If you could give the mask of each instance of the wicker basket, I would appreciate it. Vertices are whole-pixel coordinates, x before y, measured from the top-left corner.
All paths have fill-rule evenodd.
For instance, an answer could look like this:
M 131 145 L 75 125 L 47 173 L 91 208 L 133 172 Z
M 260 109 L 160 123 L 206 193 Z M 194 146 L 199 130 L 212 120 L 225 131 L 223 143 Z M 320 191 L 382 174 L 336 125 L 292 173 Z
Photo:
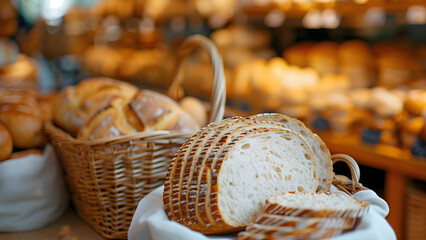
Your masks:
M 356 161 L 351 157 L 345 154 L 333 154 L 331 157 L 333 164 L 333 165 L 337 162 L 343 162 L 347 164 L 350 169 L 351 173 L 351 179 L 347 178 L 346 176 L 334 174 L 332 184 L 336 186 L 338 190 L 342 191 L 350 195 L 352 195 L 359 191 L 363 190 L 367 190 L 367 188 L 366 188 L 359 183 L 360 177 L 360 170 L 358 165 Z
M 101 139 L 94 141 L 82 141 L 72 137 L 51 123 L 47 123 L 45 127 L 46 133 L 55 147 L 65 171 L 66 179 L 70 192 L 78 214 L 96 231 L 108 239 L 127 238 L 127 233 L 135 210 L 139 201 L 155 188 L 163 184 L 169 164 L 175 153 L 179 148 L 194 132 L 173 132 L 165 131 L 143 132 L 111 139 Z M 182 81 L 182 73 L 184 69 L 184 60 L 187 53 L 196 47 L 200 47 L 207 52 L 210 56 L 214 73 L 213 87 L 210 102 L 210 121 L 220 121 L 223 117 L 225 106 L 225 82 L 222 61 L 214 45 L 205 37 L 195 35 L 186 39 L 180 49 L 176 70 L 176 74 L 169 90 L 170 95 L 175 93 Z

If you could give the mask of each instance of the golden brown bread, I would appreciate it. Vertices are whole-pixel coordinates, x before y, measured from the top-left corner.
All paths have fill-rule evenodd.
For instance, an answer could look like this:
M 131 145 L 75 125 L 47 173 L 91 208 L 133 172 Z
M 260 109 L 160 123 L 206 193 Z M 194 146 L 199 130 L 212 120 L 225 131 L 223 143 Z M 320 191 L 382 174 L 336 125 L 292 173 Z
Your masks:
M 412 90 L 407 96 L 404 103 L 404 108 L 406 109 L 409 114 L 416 116 L 421 116 L 422 112 L 426 109 L 426 90 Z
M 53 119 L 56 124 L 71 134 L 76 135 L 78 131 L 85 122 L 88 119 L 96 112 L 100 109 L 105 107 L 112 99 L 121 99 L 128 101 L 133 98 L 138 90 L 136 87 L 130 84 L 106 78 L 92 78 L 81 81 L 77 86 L 71 86 L 66 88 L 60 92 L 53 107 Z
M 77 137 L 81 139 L 91 140 L 100 138 L 121 136 L 142 131 L 168 130 L 185 131 L 194 131 L 199 129 L 199 125 L 194 121 L 190 115 L 182 110 L 176 102 L 166 96 L 156 92 L 148 90 L 142 90 L 137 93 L 134 98 L 128 101 L 125 99 L 116 98 L 107 105 L 102 108 L 87 121 L 78 133 Z
M 42 130 L 43 122 L 51 117 L 48 114 L 43 112 L 38 101 L 38 93 L 30 90 L 17 90 L 7 89 L 0 91 L 0 121 L 9 131 L 12 137 L 14 147 L 23 148 L 29 148 L 42 146 L 45 142 L 45 139 Z
M 13 150 L 12 138 L 9 132 L 4 125 L 0 123 L 0 162 L 5 160 L 8 159 Z
M 201 101 L 196 98 L 188 96 L 180 100 L 179 103 L 180 107 L 185 111 L 191 115 L 193 119 L 197 122 L 199 126 L 205 126 L 207 123 L 208 119 L 207 110 Z

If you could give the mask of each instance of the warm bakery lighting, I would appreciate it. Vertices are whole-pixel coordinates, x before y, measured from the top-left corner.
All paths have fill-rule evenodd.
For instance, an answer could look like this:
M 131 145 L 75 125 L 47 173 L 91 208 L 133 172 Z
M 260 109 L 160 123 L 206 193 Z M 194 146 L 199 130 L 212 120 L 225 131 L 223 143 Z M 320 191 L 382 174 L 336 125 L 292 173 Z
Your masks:
M 322 20 L 321 11 L 317 9 L 314 9 L 307 12 L 302 21 L 303 26 L 307 28 L 313 29 L 317 29 L 322 27 Z
M 272 0 L 274 4 L 275 3 L 277 5 L 280 10 L 285 11 L 290 9 L 292 5 L 292 1 L 290 0 Z
M 71 1 L 69 0 L 46 0 L 42 2 L 42 16 L 46 21 L 49 25 L 59 25 L 60 23 L 60 18 L 62 18 L 71 6 Z
M 426 24 L 426 9 L 424 6 L 416 5 L 414 6 L 410 6 L 407 10 L 406 15 L 406 19 L 407 23 L 412 24 Z
M 172 19 L 170 25 L 171 29 L 176 32 L 182 32 L 185 28 L 186 25 L 185 20 L 183 17 L 176 17 Z
M 314 1 L 312 0 L 293 0 L 294 3 L 297 4 L 300 9 L 305 10 L 311 9 L 314 3 Z
M 364 18 L 365 22 L 371 26 L 375 26 L 376 27 L 384 25 L 386 21 L 386 15 L 385 10 L 381 7 L 375 7 L 368 9 L 365 13 Z
M 153 19 L 148 17 L 144 17 L 141 21 L 139 25 L 139 31 L 143 34 L 150 34 L 154 32 L 155 28 L 155 23 Z
M 326 28 L 333 29 L 337 28 L 340 24 L 340 15 L 333 9 L 324 9 L 321 15 L 323 27 Z
M 223 27 L 226 23 L 226 19 L 221 15 L 213 15 L 209 17 L 208 22 L 209 26 L 215 29 Z
M 354 3 L 359 4 L 364 4 L 368 2 L 368 0 L 354 0 Z
M 285 19 L 285 14 L 280 10 L 277 9 L 270 12 L 266 15 L 264 20 L 266 25 L 269 27 L 280 27 L 283 23 Z

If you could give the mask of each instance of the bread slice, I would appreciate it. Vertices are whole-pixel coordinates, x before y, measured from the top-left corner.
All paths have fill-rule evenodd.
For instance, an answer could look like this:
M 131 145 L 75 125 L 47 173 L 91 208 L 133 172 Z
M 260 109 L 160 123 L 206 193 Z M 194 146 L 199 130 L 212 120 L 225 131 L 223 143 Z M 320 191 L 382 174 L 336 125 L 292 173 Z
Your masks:
M 265 199 L 277 192 L 296 190 L 314 192 L 317 187 L 317 167 L 312 152 L 305 141 L 298 135 L 287 129 L 259 129 L 243 134 L 230 143 L 218 157 L 219 160 L 216 167 L 209 169 L 211 180 L 207 185 L 211 188 L 211 193 L 206 196 L 211 196 L 210 203 L 211 212 L 217 224 L 237 228 L 245 226 L 249 223 L 254 222 L 257 217 L 265 208 Z
M 327 229 L 331 228 L 336 229 L 349 229 L 353 227 L 353 222 L 342 218 L 311 218 L 295 217 L 278 215 L 266 214 L 262 214 L 256 221 L 257 224 L 274 226 L 287 227 L 292 227 L 297 229 L 312 228 L 322 228 Z
M 266 200 L 267 205 L 266 212 L 270 214 L 303 217 L 322 217 L 359 219 L 367 213 L 369 208 L 369 202 L 363 201 L 351 196 L 344 194 L 320 192 L 322 193 L 290 192 L 286 192 L 272 197 Z
M 317 160 L 319 172 L 319 183 L 318 192 L 328 192 L 332 182 L 333 175 L 333 171 L 330 153 L 327 147 L 318 135 L 315 134 L 300 121 L 282 114 L 274 113 L 270 113 L 266 114 L 260 114 L 252 116 L 255 120 L 260 121 L 269 121 L 277 123 L 301 135 L 307 141 L 313 152 Z
M 274 227 L 254 224 L 249 226 L 246 231 L 240 232 L 237 236 L 237 240 L 306 240 L 310 239 L 315 240 L 320 239 L 329 238 L 340 235 L 342 230 L 334 229 L 321 229 L 315 228 L 299 229 L 295 229 L 291 227 Z
M 251 233 L 258 234 L 262 234 L 274 236 L 282 236 L 280 237 L 289 236 L 304 236 L 304 238 L 309 238 L 309 236 L 315 237 L 315 239 L 329 238 L 342 234 L 342 228 L 307 228 L 299 229 L 292 227 L 287 227 L 275 226 L 256 224 L 251 224 L 247 226 L 246 231 Z
M 199 161 L 203 162 L 203 163 L 200 169 L 200 175 L 198 180 L 198 184 L 194 186 L 198 194 L 196 200 L 195 206 L 200 206 L 197 210 L 196 210 L 203 219 L 211 224 L 216 223 L 211 212 L 210 207 L 211 189 L 209 188 L 208 179 L 212 179 L 206 175 L 210 174 L 204 169 L 213 169 L 217 165 L 218 157 L 224 148 L 231 142 L 233 138 L 240 136 L 242 132 L 257 128 L 277 128 L 281 129 L 282 127 L 277 124 L 269 123 L 258 123 L 252 119 L 248 118 L 244 118 L 234 122 L 234 124 L 224 129 L 218 133 L 216 138 L 212 142 L 203 159 Z M 204 186 L 206 186 L 206 194 L 199 194 L 203 192 L 198 190 Z M 203 203 L 206 207 L 201 207 Z

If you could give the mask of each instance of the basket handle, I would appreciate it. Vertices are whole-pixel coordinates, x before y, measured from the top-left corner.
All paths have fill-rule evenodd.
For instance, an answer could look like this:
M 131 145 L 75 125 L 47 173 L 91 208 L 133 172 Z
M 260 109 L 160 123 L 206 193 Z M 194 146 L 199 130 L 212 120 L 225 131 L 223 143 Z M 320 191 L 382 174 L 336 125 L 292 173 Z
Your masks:
M 168 96 L 176 100 L 178 97 L 178 90 L 182 83 L 186 61 L 186 55 L 191 51 L 197 47 L 199 47 L 209 54 L 213 70 L 213 86 L 210 99 L 211 109 L 210 111 L 209 122 L 213 122 L 222 120 L 225 112 L 226 90 L 225 78 L 222 59 L 213 43 L 207 38 L 201 35 L 194 35 L 185 39 L 179 49 L 175 69 L 174 77 L 167 92 Z
M 332 154 L 331 158 L 333 165 L 337 162 L 343 162 L 347 164 L 351 172 L 351 180 L 344 176 L 334 174 L 333 179 L 333 185 L 335 185 L 338 189 L 343 191 L 351 195 L 361 190 L 365 190 L 368 189 L 364 187 L 359 183 L 360 177 L 360 170 L 358 165 L 355 159 L 354 160 L 351 156 L 344 154 Z

